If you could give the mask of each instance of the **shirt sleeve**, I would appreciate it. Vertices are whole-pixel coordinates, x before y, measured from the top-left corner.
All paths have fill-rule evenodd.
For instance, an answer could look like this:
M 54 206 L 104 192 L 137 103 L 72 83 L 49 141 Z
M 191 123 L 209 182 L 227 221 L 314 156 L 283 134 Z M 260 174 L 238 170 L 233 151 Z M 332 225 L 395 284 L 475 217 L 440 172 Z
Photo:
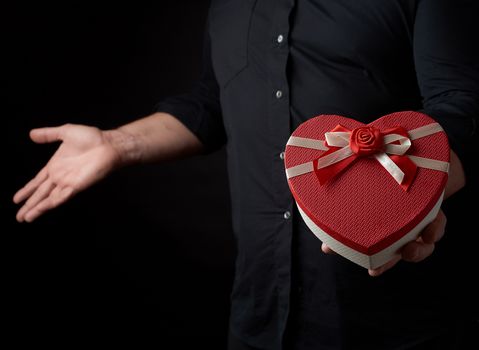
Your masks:
M 210 38 L 208 29 L 209 21 L 206 27 L 203 52 L 203 65 L 201 77 L 194 85 L 190 92 L 185 94 L 169 97 L 159 102 L 154 109 L 158 112 L 162 112 L 170 114 L 176 118 L 195 134 L 205 147 L 207 152 L 212 152 L 222 147 L 226 142 L 226 135 L 223 122 L 219 97 L 219 87 L 212 67 Z
M 468 180 L 477 181 L 478 172 L 477 167 L 474 163 L 478 155 L 479 99 L 479 63 L 478 46 L 479 40 L 476 20 L 479 15 L 478 0 L 418 0 L 414 30 L 414 56 L 418 81 L 423 101 L 423 112 L 429 115 L 440 123 L 448 135 L 451 148 L 457 153 L 463 164 Z

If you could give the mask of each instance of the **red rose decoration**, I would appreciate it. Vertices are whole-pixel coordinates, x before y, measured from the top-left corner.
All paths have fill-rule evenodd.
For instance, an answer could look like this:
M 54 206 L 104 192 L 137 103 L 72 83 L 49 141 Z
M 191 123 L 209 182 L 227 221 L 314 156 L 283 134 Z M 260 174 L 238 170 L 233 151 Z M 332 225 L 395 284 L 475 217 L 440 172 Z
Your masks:
M 379 129 L 372 126 L 366 126 L 353 129 L 350 136 L 350 147 L 353 152 L 359 156 L 367 156 L 382 151 L 383 143 L 383 137 Z

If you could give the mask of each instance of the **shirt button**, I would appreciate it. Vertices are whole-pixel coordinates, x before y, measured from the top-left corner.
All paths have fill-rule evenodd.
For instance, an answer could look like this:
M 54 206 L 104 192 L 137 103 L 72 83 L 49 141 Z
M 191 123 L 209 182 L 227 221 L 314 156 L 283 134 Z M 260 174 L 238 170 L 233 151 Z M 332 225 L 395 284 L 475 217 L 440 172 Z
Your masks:
M 279 36 L 278 34 L 277 41 L 280 45 L 284 40 L 284 36 L 280 34 Z
M 291 215 L 290 211 L 286 211 L 286 213 L 285 211 L 283 215 L 284 219 L 288 220 L 289 218 L 290 220 Z
M 284 160 L 285 154 L 285 152 L 281 152 L 279 156 L 281 160 Z
M 276 94 L 276 98 L 278 99 L 281 99 L 283 95 L 283 92 L 281 90 L 277 90 L 275 96 Z

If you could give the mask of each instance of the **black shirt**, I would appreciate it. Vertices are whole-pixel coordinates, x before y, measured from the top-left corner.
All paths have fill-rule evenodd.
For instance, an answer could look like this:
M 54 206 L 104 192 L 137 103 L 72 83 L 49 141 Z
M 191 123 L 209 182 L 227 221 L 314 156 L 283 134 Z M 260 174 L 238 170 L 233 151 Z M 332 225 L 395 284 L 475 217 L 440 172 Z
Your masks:
M 235 280 L 232 295 L 231 332 L 244 342 L 261 349 L 282 349 L 286 341 L 296 349 L 395 349 L 419 343 L 452 327 L 452 321 L 472 310 L 472 287 L 468 285 L 471 271 L 475 271 L 467 253 L 475 236 L 467 221 L 473 211 L 464 202 L 478 183 L 473 160 L 477 155 L 479 104 L 478 38 L 472 22 L 479 14 L 474 1 L 458 0 L 226 0 L 212 2 L 205 44 L 204 75 L 190 94 L 168 98 L 157 109 L 174 115 L 193 131 L 209 150 L 214 150 L 226 143 L 233 210 L 233 223 L 238 249 Z M 446 129 L 452 146 L 466 167 L 469 191 L 464 190 L 447 200 L 444 205 L 449 219 L 447 236 L 437 245 L 436 252 L 424 262 L 416 264 L 401 263 L 379 278 L 371 278 L 364 269 L 338 256 L 321 253 L 321 242 L 308 230 L 295 210 L 285 175 L 282 153 L 290 134 L 301 122 L 320 114 L 339 114 L 368 123 L 385 114 L 402 110 L 420 110 L 436 119 Z

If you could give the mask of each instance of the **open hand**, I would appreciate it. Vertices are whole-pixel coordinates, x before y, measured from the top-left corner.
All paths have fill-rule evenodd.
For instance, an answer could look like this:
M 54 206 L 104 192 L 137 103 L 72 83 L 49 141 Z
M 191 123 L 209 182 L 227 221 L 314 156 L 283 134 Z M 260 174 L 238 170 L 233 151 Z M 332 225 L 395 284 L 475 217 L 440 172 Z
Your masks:
M 15 218 L 20 222 L 26 221 L 31 222 L 47 211 L 60 205 L 68 200 L 80 191 L 85 189 L 106 176 L 114 167 L 118 159 L 118 155 L 105 133 L 98 128 L 81 125 L 68 124 L 58 127 L 54 127 L 35 129 L 30 132 L 31 139 L 37 143 L 48 143 L 62 141 L 61 145 L 46 165 L 37 175 L 15 194 L 13 200 L 18 204 L 24 201 Z

